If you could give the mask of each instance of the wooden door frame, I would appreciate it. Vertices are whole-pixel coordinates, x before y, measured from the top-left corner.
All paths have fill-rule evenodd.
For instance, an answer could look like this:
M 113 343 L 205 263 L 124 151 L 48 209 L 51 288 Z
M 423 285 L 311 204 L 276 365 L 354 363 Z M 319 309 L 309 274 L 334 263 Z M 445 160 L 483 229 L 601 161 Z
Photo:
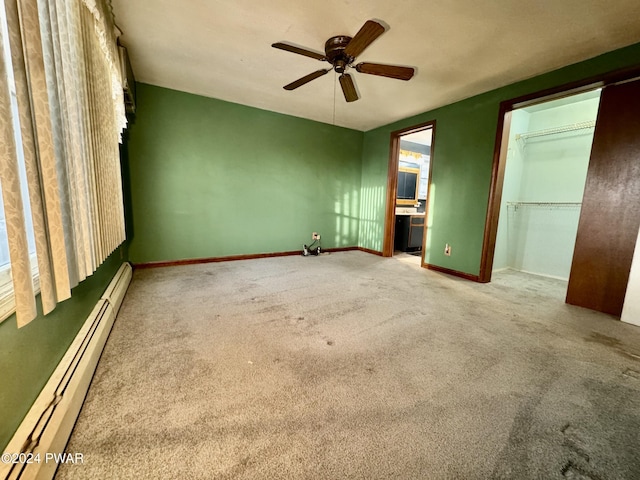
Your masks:
M 482 283 L 490 282 L 492 273 L 495 247 L 500 209 L 509 134 L 511 112 L 517 109 L 566 97 L 616 83 L 629 80 L 640 76 L 640 65 L 635 67 L 622 69 L 566 84 L 501 102 L 499 112 L 494 151 L 490 186 L 481 257 L 481 261 L 478 281 Z
M 430 189 L 433 165 L 436 124 L 436 120 L 432 120 L 420 124 L 391 132 L 390 137 L 390 149 L 388 166 L 387 192 L 382 257 L 389 257 L 393 256 L 394 246 L 395 222 L 395 206 L 397 193 L 398 169 L 400 146 L 400 137 L 428 129 L 432 129 L 432 139 L 430 147 L 430 153 L 429 176 L 427 188 L 427 196 L 425 208 L 425 219 L 422 243 L 423 253 L 421 264 L 424 268 L 424 247 L 426 238 Z

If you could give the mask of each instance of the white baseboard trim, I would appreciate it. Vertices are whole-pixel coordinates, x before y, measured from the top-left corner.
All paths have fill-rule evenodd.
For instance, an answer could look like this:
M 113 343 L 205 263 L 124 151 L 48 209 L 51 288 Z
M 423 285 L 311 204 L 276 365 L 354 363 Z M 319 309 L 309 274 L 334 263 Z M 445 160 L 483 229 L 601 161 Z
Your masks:
M 99 359 L 127 289 L 132 277 L 132 267 L 125 262 L 120 268 L 82 327 L 9 443 L 3 455 L 3 461 L 0 465 L 0 480 L 53 479 L 60 457 L 53 457 L 63 453 L 82 405 Z M 17 463 L 5 462 L 8 455 L 16 457 Z
M 568 282 L 568 278 L 559 276 L 541 273 L 524 270 L 516 270 L 524 273 L 541 277 L 554 279 L 559 280 L 561 280 L 565 282 Z
M 494 269 L 491 273 L 499 273 L 509 271 L 514 271 L 524 273 L 541 277 L 554 279 L 563 281 L 568 282 L 568 278 L 564 277 L 547 274 L 518 269 L 513 267 L 502 267 L 504 268 Z
M 499 273 L 511 270 L 514 270 L 509 267 L 503 267 L 501 268 L 496 268 L 492 270 L 492 274 L 495 273 Z

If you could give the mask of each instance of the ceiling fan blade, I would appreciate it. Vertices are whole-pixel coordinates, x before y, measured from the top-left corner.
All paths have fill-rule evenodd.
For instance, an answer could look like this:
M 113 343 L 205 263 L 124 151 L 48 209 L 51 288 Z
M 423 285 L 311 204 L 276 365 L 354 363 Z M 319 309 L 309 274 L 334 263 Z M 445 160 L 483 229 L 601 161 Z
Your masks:
M 280 42 L 272 44 L 272 47 L 283 50 L 302 55 L 323 61 L 326 60 L 325 56 L 322 54 L 311 50 Z
M 286 90 L 293 90 L 307 83 L 328 73 L 332 69 L 322 69 L 324 70 L 319 70 L 303 77 L 283 87 Z
M 385 27 L 379 23 L 369 19 L 361 28 L 348 44 L 344 51 L 345 54 L 352 57 L 357 57 L 376 39 L 385 32 Z
M 357 72 L 368 74 L 403 80 L 407 80 L 411 79 L 415 72 L 414 68 L 400 66 L 369 63 L 364 62 L 356 65 L 355 67 Z
M 342 74 L 339 78 L 345 99 L 348 102 L 352 102 L 358 100 L 359 97 L 355 87 L 352 77 L 348 74 Z

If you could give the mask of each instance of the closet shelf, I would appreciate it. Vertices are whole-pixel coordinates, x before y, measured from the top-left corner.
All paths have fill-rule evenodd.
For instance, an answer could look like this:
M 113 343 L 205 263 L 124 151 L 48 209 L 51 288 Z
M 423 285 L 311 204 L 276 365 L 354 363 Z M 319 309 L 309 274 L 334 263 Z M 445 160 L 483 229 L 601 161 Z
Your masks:
M 586 130 L 595 128 L 596 120 L 589 120 L 591 121 L 579 122 L 572 124 L 556 127 L 535 131 L 528 132 L 515 135 L 516 140 L 526 142 L 527 139 L 570 132 Z
M 577 208 L 581 207 L 582 203 L 580 202 L 506 202 L 507 207 L 516 210 L 521 207 L 534 208 L 549 208 L 553 209 L 560 208 Z

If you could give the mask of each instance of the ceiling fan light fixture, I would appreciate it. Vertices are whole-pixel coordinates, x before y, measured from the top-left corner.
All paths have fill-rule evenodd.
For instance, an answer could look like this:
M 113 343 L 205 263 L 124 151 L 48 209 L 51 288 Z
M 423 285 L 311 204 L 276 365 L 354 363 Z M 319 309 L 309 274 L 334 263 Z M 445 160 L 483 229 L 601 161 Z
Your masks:
M 339 59 L 335 61 L 334 65 L 334 69 L 336 72 L 341 74 L 344 73 L 347 67 L 347 63 L 343 60 Z

